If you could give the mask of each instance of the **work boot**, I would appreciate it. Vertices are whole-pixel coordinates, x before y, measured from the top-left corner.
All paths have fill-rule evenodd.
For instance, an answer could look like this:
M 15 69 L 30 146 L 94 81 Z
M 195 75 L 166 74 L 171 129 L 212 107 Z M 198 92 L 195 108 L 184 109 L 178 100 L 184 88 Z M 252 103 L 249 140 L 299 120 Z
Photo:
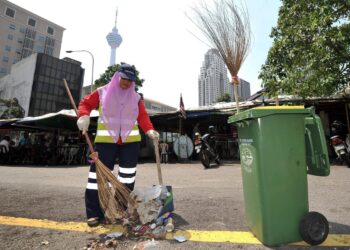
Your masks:
M 96 217 L 92 217 L 94 218 L 89 218 L 87 221 L 88 226 L 91 227 L 95 227 L 99 225 L 100 223 L 100 218 Z

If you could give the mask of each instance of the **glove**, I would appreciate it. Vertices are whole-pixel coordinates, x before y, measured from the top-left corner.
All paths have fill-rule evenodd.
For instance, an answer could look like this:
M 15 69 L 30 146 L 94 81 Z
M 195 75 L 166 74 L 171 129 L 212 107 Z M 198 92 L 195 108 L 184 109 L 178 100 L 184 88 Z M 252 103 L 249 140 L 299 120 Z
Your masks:
M 84 115 L 80 117 L 77 122 L 77 127 L 78 125 L 79 130 L 81 130 L 84 135 L 88 129 L 90 122 L 90 117 L 88 115 Z
M 146 134 L 147 135 L 153 140 L 157 140 L 158 142 L 159 138 L 159 133 L 157 131 L 150 129 L 152 130 L 147 131 Z

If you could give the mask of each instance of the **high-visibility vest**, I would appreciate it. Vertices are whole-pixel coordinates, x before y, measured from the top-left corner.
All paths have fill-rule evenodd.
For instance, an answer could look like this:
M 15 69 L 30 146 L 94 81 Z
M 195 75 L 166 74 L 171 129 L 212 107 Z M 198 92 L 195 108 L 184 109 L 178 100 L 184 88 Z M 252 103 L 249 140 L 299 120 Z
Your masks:
M 97 129 L 95 140 L 95 143 L 115 143 L 112 136 L 109 134 L 108 130 L 105 126 L 101 118 L 101 112 L 102 114 L 101 105 L 98 110 L 100 115 L 99 116 L 98 120 Z M 136 120 L 135 124 L 132 129 L 126 140 L 122 143 L 138 142 L 141 141 L 141 137 L 137 121 Z

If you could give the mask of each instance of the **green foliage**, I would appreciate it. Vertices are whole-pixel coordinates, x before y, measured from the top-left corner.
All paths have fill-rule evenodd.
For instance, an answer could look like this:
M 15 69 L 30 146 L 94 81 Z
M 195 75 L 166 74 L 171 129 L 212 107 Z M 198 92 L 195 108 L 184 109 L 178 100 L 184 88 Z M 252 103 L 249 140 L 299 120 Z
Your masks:
M 273 44 L 269 51 L 267 59 L 258 77 L 264 81 L 262 85 L 268 89 L 268 94 L 271 96 L 281 93 L 297 95 L 302 97 L 331 95 L 340 91 L 350 82 L 350 0 L 282 0 L 282 5 L 279 11 L 279 17 L 277 27 L 273 28 L 270 37 L 273 38 Z
M 3 119 L 19 118 L 23 118 L 25 114 L 25 112 L 24 110 L 18 102 L 17 98 L 12 98 L 14 99 L 0 99 L 0 103 L 7 107 L 7 109 L 1 114 L 0 118 Z
M 102 74 L 99 79 L 95 80 L 94 85 L 95 88 L 97 88 L 105 85 L 110 82 L 115 72 L 119 70 L 120 65 L 118 64 L 114 64 L 116 65 L 109 66 L 105 72 L 105 73 Z M 141 88 L 144 81 L 144 79 L 140 79 L 139 76 L 139 70 L 138 72 L 134 65 L 132 65 L 136 70 L 136 74 L 137 76 L 135 84 L 136 85 L 135 88 L 137 92 L 139 88 Z M 120 63 L 123 64 L 123 63 L 124 62 Z
M 217 102 L 231 102 L 231 98 L 229 94 L 228 93 L 224 93 L 223 95 L 218 98 L 217 97 Z

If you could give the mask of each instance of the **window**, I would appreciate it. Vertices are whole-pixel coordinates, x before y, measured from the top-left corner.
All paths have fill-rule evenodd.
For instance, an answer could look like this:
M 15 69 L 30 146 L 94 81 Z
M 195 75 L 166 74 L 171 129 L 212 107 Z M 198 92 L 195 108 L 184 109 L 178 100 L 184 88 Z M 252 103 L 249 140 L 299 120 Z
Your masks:
M 8 7 L 6 7 L 6 11 L 5 14 L 10 17 L 13 18 L 15 17 L 15 10 L 12 9 Z
M 35 39 L 36 35 L 36 31 L 28 28 L 26 31 L 26 37 L 31 39 Z
M 11 23 L 9 26 L 10 29 L 15 30 L 16 30 L 16 25 Z
M 13 40 L 13 35 L 12 34 L 8 34 L 8 38 L 9 40 Z
M 49 46 L 54 47 L 55 45 L 55 39 L 48 37 L 46 37 L 46 45 Z
M 33 27 L 37 26 L 36 25 L 36 20 L 32 19 L 34 18 L 29 18 L 28 21 L 28 25 L 32 26 Z
M 41 43 L 45 42 L 45 37 L 40 35 L 37 37 L 37 38 L 39 42 L 43 42 Z
M 23 48 L 24 46 L 24 48 L 28 48 L 32 50 L 34 46 L 34 42 L 32 40 L 26 39 L 25 39 Z
M 5 56 L 3 58 L 3 62 L 8 62 L 9 61 L 9 57 Z
M 10 52 L 11 50 L 11 46 L 7 45 L 6 44 L 5 49 L 6 51 Z
M 55 34 L 54 33 L 54 29 L 52 27 L 48 27 L 47 29 L 47 33 L 51 35 Z
M 35 49 L 36 52 L 40 53 L 44 53 L 44 47 L 39 45 L 37 45 Z
M 6 73 L 6 69 L 5 68 L 1 68 L 0 71 L 0 73 Z
M 23 49 L 22 58 L 25 58 L 31 55 L 32 53 L 32 51 L 25 49 Z
M 20 32 L 24 34 L 25 34 L 26 29 L 24 27 L 20 27 Z
M 52 55 L 53 55 L 53 48 L 47 47 L 45 49 L 45 54 Z

